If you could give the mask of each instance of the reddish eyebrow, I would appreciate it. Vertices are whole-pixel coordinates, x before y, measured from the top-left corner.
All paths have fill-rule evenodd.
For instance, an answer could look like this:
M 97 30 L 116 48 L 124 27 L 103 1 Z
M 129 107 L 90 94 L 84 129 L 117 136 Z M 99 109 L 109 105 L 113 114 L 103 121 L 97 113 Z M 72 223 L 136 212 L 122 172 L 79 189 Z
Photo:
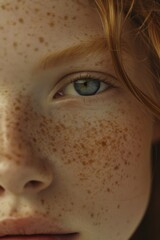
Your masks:
M 34 68 L 35 73 L 36 72 L 40 70 L 46 70 L 55 67 L 55 66 L 63 63 L 64 61 L 65 63 L 68 62 L 70 60 L 74 61 L 76 59 L 88 56 L 89 55 L 95 53 L 103 53 L 108 50 L 107 43 L 107 41 L 105 37 L 95 37 L 97 38 L 90 39 L 86 41 L 80 43 L 76 45 L 72 46 L 68 48 L 63 49 L 57 52 L 50 53 L 43 57 Z M 122 45 L 125 45 L 125 51 L 126 49 L 126 42 L 123 42 Z

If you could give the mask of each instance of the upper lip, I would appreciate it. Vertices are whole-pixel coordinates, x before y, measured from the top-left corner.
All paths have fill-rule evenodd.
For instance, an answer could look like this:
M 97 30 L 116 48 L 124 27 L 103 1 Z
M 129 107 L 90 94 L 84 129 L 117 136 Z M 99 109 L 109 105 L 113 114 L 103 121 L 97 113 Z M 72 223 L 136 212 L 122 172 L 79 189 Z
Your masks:
M 75 234 L 78 232 L 74 232 L 59 225 L 54 223 L 54 222 L 49 219 L 40 217 L 29 217 L 25 218 L 10 218 L 0 221 L 0 237 L 4 237 L 10 235 L 27 235 L 44 234 L 48 235 L 49 234 L 56 235 L 61 234 Z

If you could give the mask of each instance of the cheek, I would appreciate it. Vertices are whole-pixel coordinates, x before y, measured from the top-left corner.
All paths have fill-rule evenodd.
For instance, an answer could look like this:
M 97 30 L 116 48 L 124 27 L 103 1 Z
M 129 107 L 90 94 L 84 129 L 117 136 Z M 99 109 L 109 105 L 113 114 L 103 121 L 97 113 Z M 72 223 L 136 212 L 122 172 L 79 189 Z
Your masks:
M 74 175 L 73 170 L 74 168 L 76 174 L 75 185 L 87 186 L 87 192 L 92 195 L 95 190 L 95 186 L 110 194 L 120 190 L 122 199 L 126 194 L 126 188 L 125 190 L 121 188 L 122 184 L 129 182 L 135 185 L 130 196 L 134 195 L 135 189 L 137 193 L 141 191 L 140 188 L 139 180 L 146 177 L 146 174 L 149 174 L 149 170 L 150 140 L 149 142 L 151 131 L 146 132 L 148 122 L 144 123 L 142 129 L 142 123 L 136 115 L 134 118 L 126 120 L 126 116 L 120 118 L 108 113 L 101 115 L 97 114 L 89 117 L 81 116 L 77 114 L 70 116 L 66 114 L 56 120 L 43 117 L 43 119 L 39 118 L 38 130 L 36 131 L 34 139 L 37 137 L 39 144 L 39 149 L 43 154 L 47 154 L 48 157 L 58 169 L 60 167 L 65 172 L 70 172 L 71 176 Z M 93 191 L 88 190 L 93 188 Z M 144 182 L 140 181 L 142 185 Z
M 100 114 L 96 113 L 79 115 L 77 112 L 69 115 L 66 111 L 62 114 L 55 114 L 54 118 L 40 117 L 36 118 L 34 129 L 33 136 L 42 155 L 46 155 L 49 160 L 53 163 L 53 170 L 58 182 L 54 192 L 66 191 L 67 195 L 62 197 L 65 201 L 66 206 L 70 206 L 70 202 L 75 203 L 72 207 L 72 212 L 76 213 L 80 210 L 80 218 L 82 222 L 85 221 L 89 222 L 93 227 L 98 226 L 102 226 L 102 231 L 105 231 L 112 236 L 113 232 L 109 230 L 115 228 L 115 224 L 118 224 L 117 233 L 122 233 L 127 227 L 129 232 L 133 232 L 142 216 L 146 207 L 150 190 L 150 150 L 151 128 L 148 120 L 138 112 L 131 113 L 122 111 L 115 114 L 106 112 Z

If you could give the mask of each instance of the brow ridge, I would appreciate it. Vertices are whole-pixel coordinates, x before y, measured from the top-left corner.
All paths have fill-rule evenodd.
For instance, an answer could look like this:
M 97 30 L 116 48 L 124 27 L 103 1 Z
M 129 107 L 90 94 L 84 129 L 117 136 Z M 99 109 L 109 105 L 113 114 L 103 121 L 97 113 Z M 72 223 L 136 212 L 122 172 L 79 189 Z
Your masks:
M 106 54 L 108 50 L 107 41 L 105 37 L 94 37 L 96 38 L 89 39 L 85 41 L 79 43 L 73 46 L 63 49 L 59 51 L 47 54 L 37 63 L 34 69 L 35 69 L 35 73 L 36 72 L 40 70 L 46 70 L 56 66 L 63 63 L 63 62 L 67 62 L 70 60 L 74 61 L 75 60 L 78 58 L 86 57 L 90 55 L 95 53 L 98 54 L 106 52 Z M 123 40 L 123 45 L 127 45 L 126 44 Z

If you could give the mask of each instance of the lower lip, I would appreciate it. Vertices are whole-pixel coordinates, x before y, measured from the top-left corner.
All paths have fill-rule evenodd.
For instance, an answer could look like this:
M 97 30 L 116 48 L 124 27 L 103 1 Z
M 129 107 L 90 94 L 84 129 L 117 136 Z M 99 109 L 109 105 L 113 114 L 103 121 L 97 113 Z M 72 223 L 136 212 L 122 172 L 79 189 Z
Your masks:
M 75 236 L 76 238 L 77 234 L 60 234 L 62 235 L 58 234 L 60 235 L 38 235 L 32 236 L 34 235 L 19 236 L 20 235 L 15 236 L 11 236 L 1 237 L 0 239 L 3 240 L 40 240 L 38 239 L 43 240 L 75 240 Z

